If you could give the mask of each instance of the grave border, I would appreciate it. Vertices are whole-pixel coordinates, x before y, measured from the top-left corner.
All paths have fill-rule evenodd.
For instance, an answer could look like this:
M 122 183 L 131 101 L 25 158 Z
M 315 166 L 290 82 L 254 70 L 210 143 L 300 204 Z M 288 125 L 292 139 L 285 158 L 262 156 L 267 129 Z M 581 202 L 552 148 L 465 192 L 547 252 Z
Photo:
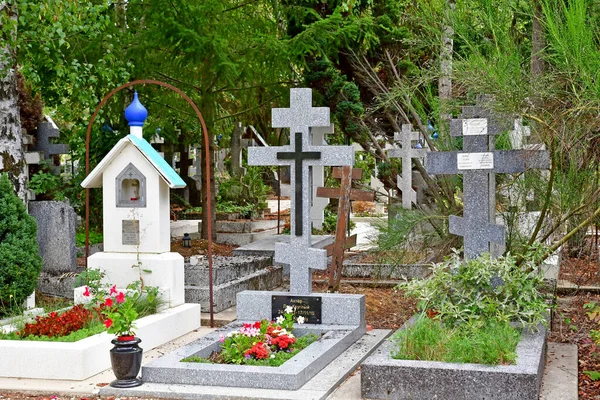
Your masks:
M 361 394 L 363 398 L 378 399 L 396 399 L 431 398 L 452 400 L 482 398 L 488 399 L 517 400 L 538 399 L 545 362 L 546 342 L 546 329 L 541 326 L 538 332 L 523 331 L 516 350 L 517 356 L 516 364 L 491 366 L 478 364 L 440 362 L 436 361 L 402 360 L 393 359 L 390 354 L 393 344 L 388 340 L 373 352 L 361 365 Z M 401 328 L 405 328 L 410 321 Z
M 0 377 L 13 378 L 48 379 L 81 381 L 106 370 L 111 367 L 110 363 L 109 350 L 114 346 L 110 343 L 114 335 L 103 332 L 75 342 L 64 342 L 0 340 L 0 352 L 2 359 L 11 360 L 11 363 L 0 363 Z M 136 321 L 137 329 L 136 336 L 142 339 L 141 346 L 146 352 L 200 327 L 200 304 L 183 304 L 140 319 Z

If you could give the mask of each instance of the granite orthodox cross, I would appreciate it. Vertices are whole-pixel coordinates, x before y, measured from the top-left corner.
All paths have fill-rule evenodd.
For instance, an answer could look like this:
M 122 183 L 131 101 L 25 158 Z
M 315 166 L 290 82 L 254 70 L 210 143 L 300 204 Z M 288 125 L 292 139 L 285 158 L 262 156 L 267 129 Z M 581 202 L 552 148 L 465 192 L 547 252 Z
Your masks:
M 412 185 L 412 158 L 423 158 L 428 151 L 422 148 L 418 149 L 412 147 L 412 142 L 419 140 L 419 132 L 412 131 L 412 126 L 409 124 L 403 124 L 401 133 L 395 132 L 394 140 L 401 143 L 401 149 L 388 149 L 388 158 L 401 158 L 402 162 L 402 174 L 398 178 L 397 184 L 402 193 L 402 206 L 406 209 L 411 209 L 413 203 L 417 204 L 417 194 Z
M 470 259 L 475 258 L 484 253 L 490 253 L 490 243 L 496 243 L 504 247 L 504 227 L 496 224 L 490 215 L 489 175 L 496 173 L 517 173 L 533 168 L 548 168 L 550 163 L 549 155 L 546 151 L 528 150 L 489 150 L 488 135 L 500 133 L 498 131 L 488 132 L 487 119 L 482 118 L 456 119 L 450 121 L 450 135 L 455 136 L 463 136 L 463 151 L 433 152 L 428 153 L 426 159 L 426 170 L 431 174 L 463 174 L 463 217 L 449 216 L 449 229 L 451 233 L 464 237 L 464 250 L 465 258 Z
M 312 269 L 327 269 L 326 250 L 311 248 L 311 226 L 309 214 L 310 202 L 309 165 L 335 166 L 352 165 L 354 160 L 354 153 L 351 146 L 312 146 L 309 128 L 329 126 L 329 107 L 312 107 L 312 89 L 290 89 L 290 109 L 272 109 L 272 127 L 277 128 L 290 128 L 290 145 L 277 147 L 249 147 L 248 158 L 248 165 L 289 165 L 291 169 L 292 200 L 291 205 L 291 232 L 289 244 L 283 243 L 276 243 L 274 261 L 290 265 L 290 292 L 299 295 L 312 293 Z

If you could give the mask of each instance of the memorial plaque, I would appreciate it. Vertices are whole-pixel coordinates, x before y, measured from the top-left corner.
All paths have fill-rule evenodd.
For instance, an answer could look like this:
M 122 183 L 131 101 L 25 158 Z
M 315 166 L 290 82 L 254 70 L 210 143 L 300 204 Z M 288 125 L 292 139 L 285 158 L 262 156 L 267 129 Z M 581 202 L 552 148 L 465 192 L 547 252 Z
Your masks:
M 312 324 L 321 324 L 322 318 L 322 304 L 321 297 L 297 296 L 290 296 L 272 295 L 272 320 L 275 320 L 278 316 L 283 315 L 286 307 L 290 306 L 294 308 L 296 317 L 302 315 L 305 319 L 305 323 Z
M 139 245 L 139 220 L 122 220 L 122 245 Z
M 457 154 L 457 168 L 460 170 L 475 170 L 494 169 L 494 154 L 491 152 L 484 152 L 482 153 L 461 153 Z
M 487 119 L 483 118 L 473 118 L 469 119 L 462 119 L 463 129 L 463 136 L 480 135 L 488 135 Z

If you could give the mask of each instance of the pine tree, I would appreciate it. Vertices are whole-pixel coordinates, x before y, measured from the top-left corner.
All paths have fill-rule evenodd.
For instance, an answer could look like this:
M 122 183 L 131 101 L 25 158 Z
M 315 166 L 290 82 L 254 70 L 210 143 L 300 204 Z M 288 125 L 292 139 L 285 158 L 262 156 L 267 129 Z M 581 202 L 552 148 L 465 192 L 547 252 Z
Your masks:
M 6 173 L 0 174 L 0 310 L 21 306 L 24 301 L 34 290 L 37 286 L 37 281 L 42 265 L 42 261 L 38 251 L 37 234 L 37 225 L 35 219 L 27 213 L 23 202 L 18 198 Z

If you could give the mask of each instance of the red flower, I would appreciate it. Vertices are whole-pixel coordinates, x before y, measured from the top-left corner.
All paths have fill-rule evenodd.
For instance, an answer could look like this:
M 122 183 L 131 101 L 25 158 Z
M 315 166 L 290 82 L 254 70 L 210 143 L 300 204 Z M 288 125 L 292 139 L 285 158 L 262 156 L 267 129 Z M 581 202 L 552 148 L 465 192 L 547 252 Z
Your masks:
M 106 319 L 104 322 L 104 324 L 107 329 L 111 327 L 113 323 L 114 322 L 110 319 Z
M 244 329 L 248 329 L 251 328 L 252 324 L 248 323 L 244 323 Z
M 89 289 L 90 288 L 86 286 L 83 294 L 84 296 L 89 297 L 91 295 Z
M 125 296 L 123 292 L 120 292 L 116 297 L 117 304 L 118 303 L 123 303 L 125 300 Z
M 117 294 L 116 285 L 113 285 L 110 289 L 110 295 L 112 295 Z
M 254 323 L 253 326 L 254 328 L 259 329 L 260 329 L 261 325 L 261 323 L 262 322 L 258 321 Z
M 269 357 L 268 350 L 264 344 L 263 342 L 258 342 L 250 349 L 244 354 L 247 356 L 253 356 L 257 359 L 265 359 Z
M 111 307 L 113 306 L 113 302 L 112 298 L 108 297 L 110 298 L 106 298 L 105 302 L 105 306 L 107 307 Z
M 276 345 L 279 349 L 286 349 L 291 345 L 295 343 L 296 339 L 291 337 L 287 335 L 282 335 L 272 339 L 271 343 L 272 345 Z

